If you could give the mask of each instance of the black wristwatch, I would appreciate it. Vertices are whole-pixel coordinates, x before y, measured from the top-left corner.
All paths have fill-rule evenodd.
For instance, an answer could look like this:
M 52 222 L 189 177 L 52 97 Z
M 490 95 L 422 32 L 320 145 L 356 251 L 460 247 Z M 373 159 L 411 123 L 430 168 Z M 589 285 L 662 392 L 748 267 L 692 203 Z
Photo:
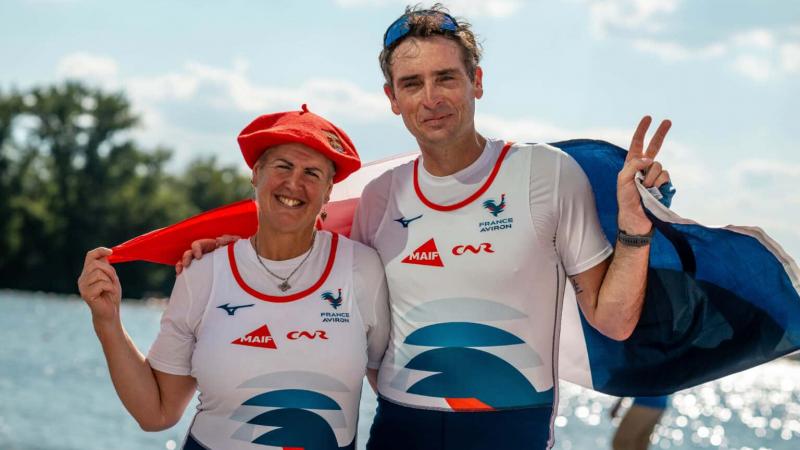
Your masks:
M 617 241 L 626 246 L 633 247 L 642 247 L 646 246 L 650 244 L 654 233 L 654 227 L 652 227 L 650 231 L 646 234 L 642 235 L 633 235 L 626 233 L 623 229 L 618 229 L 617 237 Z

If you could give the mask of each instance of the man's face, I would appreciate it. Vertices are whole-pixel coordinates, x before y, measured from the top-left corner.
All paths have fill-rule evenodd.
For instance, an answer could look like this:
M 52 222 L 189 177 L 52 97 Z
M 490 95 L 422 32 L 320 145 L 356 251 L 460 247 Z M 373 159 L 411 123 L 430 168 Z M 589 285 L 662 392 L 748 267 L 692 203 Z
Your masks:
M 470 79 L 461 57 L 461 49 L 456 42 L 441 36 L 435 36 L 430 38 L 408 38 L 399 44 L 393 53 L 391 66 L 393 85 L 384 87 L 385 92 L 391 103 L 392 111 L 402 116 L 405 125 L 421 145 L 438 146 L 458 141 L 469 135 L 474 133 L 474 102 L 483 95 L 481 68 L 477 68 L 474 80 Z
M 273 232 L 284 233 L 308 232 L 312 229 L 323 204 L 327 202 L 332 188 L 333 166 L 331 161 L 313 149 L 297 143 L 290 143 L 271 147 L 253 168 L 253 182 L 260 213 L 261 227 L 265 227 Z

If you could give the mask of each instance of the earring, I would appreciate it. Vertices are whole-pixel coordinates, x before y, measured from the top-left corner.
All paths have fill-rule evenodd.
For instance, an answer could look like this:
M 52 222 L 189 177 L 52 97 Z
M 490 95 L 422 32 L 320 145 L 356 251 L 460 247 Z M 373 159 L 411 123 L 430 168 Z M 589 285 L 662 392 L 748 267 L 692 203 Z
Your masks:
M 320 213 L 320 217 L 322 221 L 325 221 L 327 217 L 327 210 L 326 212 L 323 208 Z

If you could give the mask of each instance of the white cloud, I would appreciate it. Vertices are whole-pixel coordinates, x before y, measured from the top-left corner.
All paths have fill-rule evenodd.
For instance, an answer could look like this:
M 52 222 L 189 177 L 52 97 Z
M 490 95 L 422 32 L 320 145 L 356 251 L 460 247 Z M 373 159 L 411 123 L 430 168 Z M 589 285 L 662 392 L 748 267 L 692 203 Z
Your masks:
M 766 81 L 772 76 L 774 71 L 771 63 L 768 59 L 758 56 L 750 54 L 745 54 L 737 57 L 733 64 L 736 71 L 756 81 Z
M 146 146 L 167 144 L 176 150 L 176 164 L 183 164 L 200 152 L 221 152 L 235 147 L 234 135 L 248 119 L 268 112 L 297 109 L 305 102 L 310 109 L 337 122 L 344 120 L 359 123 L 371 123 L 391 120 L 392 115 L 384 95 L 378 90 L 368 93 L 352 82 L 336 79 L 312 78 L 287 87 L 261 84 L 250 75 L 246 61 L 236 61 L 229 67 L 219 67 L 190 61 L 176 70 L 152 76 L 128 76 L 120 71 L 116 62 L 111 58 L 83 52 L 67 54 L 57 64 L 57 77 L 63 79 L 80 79 L 110 90 L 126 90 L 135 111 L 142 117 L 142 126 L 131 134 Z M 242 124 L 235 122 L 241 117 Z
M 760 189 L 768 191 L 787 191 L 796 192 L 796 183 L 800 176 L 800 165 L 793 164 L 782 161 L 759 159 L 748 159 L 736 162 L 730 169 L 729 173 L 732 179 L 736 184 L 747 188 L 747 190 Z M 796 202 L 800 202 L 800 197 L 795 196 Z
M 680 0 L 587 0 L 589 5 L 591 30 L 599 36 L 605 36 L 613 29 L 635 30 L 650 33 L 663 29 L 665 25 L 663 20 L 675 12 L 680 4 Z
M 116 62 L 112 59 L 107 57 L 95 55 L 85 52 L 77 52 L 68 55 L 61 59 L 58 64 L 56 70 L 57 76 L 61 78 L 70 78 L 90 80 L 101 84 L 105 84 L 114 80 L 118 74 L 118 67 Z
M 682 7 L 681 0 L 583 0 L 588 4 L 590 27 L 597 37 L 604 38 L 616 31 L 615 37 L 629 41 L 634 49 L 651 54 L 668 63 L 723 59 L 722 67 L 728 67 L 746 77 L 759 82 L 800 73 L 800 26 L 789 26 L 779 29 L 752 28 L 734 32 L 721 39 L 700 45 L 688 45 L 678 42 L 675 38 L 665 39 L 668 21 Z
M 800 41 L 794 40 L 788 30 L 774 31 L 759 29 L 753 29 L 730 35 L 728 38 L 699 47 L 687 46 L 676 42 L 649 38 L 634 38 L 631 45 L 637 50 L 655 55 L 667 63 L 726 58 L 731 58 L 728 66 L 740 74 L 755 81 L 763 82 L 771 79 L 800 73 Z
M 792 74 L 800 74 L 800 42 L 783 44 L 780 49 L 781 68 L 787 73 Z
M 643 52 L 655 54 L 663 60 L 670 62 L 683 61 L 695 59 L 700 60 L 723 56 L 728 50 L 728 45 L 721 43 L 715 43 L 699 48 L 690 48 L 674 42 L 660 41 L 649 39 L 635 39 L 633 43 L 634 48 Z
M 736 34 L 731 37 L 731 41 L 735 44 L 742 47 L 751 47 L 763 49 L 770 49 L 774 47 L 776 39 L 774 33 L 768 30 L 760 29 L 754 29 Z
M 469 18 L 478 17 L 485 17 L 502 18 L 507 17 L 518 11 L 525 3 L 521 0 L 451 0 L 444 3 L 452 14 L 456 16 Z M 378 7 L 398 5 L 398 16 L 402 13 L 404 5 L 415 3 L 407 0 L 335 0 L 336 4 L 342 7 L 350 8 L 357 7 Z M 435 2 L 428 2 L 424 5 L 430 5 Z

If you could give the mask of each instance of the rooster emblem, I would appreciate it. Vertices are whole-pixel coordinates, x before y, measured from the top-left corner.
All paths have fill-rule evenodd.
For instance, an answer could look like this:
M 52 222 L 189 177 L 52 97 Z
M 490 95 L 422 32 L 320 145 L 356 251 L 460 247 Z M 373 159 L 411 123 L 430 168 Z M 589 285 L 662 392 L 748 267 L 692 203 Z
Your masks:
M 483 207 L 487 209 L 496 218 L 500 213 L 504 211 L 506 205 L 505 200 L 505 194 L 501 194 L 500 204 L 496 204 L 493 199 L 489 199 L 483 202 Z
M 329 291 L 324 292 L 321 296 L 323 300 L 327 300 L 331 305 L 335 309 L 339 309 L 338 308 L 342 303 L 342 290 L 338 288 L 338 296 L 334 297 L 333 293 Z

